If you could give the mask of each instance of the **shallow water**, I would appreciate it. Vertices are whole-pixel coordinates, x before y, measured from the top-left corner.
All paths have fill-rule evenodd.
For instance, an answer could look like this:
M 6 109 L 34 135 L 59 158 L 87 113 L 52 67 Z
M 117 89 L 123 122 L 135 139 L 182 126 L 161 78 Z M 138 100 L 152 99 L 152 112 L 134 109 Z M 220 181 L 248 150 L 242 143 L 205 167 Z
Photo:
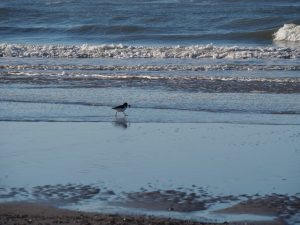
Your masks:
M 1 112 L 0 117 L 2 121 L 96 121 L 101 122 L 114 120 L 114 113 L 110 108 L 126 101 L 133 106 L 127 111 L 131 114 L 130 121 L 135 122 L 215 122 L 238 123 L 271 124 L 299 124 L 300 102 L 300 81 L 298 64 L 299 60 L 256 60 L 221 60 L 209 59 L 203 60 L 187 59 L 70 59 L 3 58 L 0 63 L 0 98 Z

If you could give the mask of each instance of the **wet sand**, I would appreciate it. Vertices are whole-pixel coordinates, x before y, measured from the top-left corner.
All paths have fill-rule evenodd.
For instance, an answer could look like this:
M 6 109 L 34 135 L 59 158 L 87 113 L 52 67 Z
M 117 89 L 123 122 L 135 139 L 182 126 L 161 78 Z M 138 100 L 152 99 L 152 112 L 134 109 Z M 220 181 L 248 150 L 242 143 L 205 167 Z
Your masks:
M 299 216 L 300 212 L 300 196 L 289 196 L 285 195 L 271 194 L 272 195 L 261 196 L 263 197 L 250 198 L 246 200 L 234 205 L 234 206 L 219 210 L 216 211 L 219 213 L 247 214 L 266 215 L 271 215 L 275 216 L 281 220 L 286 222 L 289 224 L 299 224 L 300 220 Z
M 19 225 L 23 224 L 42 225 L 71 224 L 90 225 L 94 224 L 119 225 L 137 225 L 135 224 L 144 225 L 186 225 L 184 224 L 193 225 L 211 225 L 219 223 L 204 223 L 187 220 L 179 220 L 168 218 L 162 218 L 150 216 L 134 216 L 110 214 L 88 213 L 60 209 L 39 204 L 23 203 L 2 203 L 0 206 L 0 225 Z M 220 224 L 229 224 L 240 225 L 244 224 L 251 225 L 282 225 L 283 223 L 279 221 L 265 222 L 243 222 L 229 223 L 225 222 Z
M 149 215 L 159 217 L 197 221 L 204 222 L 227 222 L 251 220 L 253 224 L 265 223 L 274 224 L 274 219 L 292 224 L 299 222 L 299 162 L 300 130 L 299 126 L 285 125 L 271 125 L 206 123 L 200 124 L 170 123 L 129 123 L 125 121 L 123 126 L 116 123 L 45 123 L 1 122 L 0 131 L 1 135 L 0 142 L 0 202 L 30 202 L 46 205 L 45 214 L 49 212 L 48 206 L 57 207 L 79 211 L 127 215 Z M 16 212 L 34 212 L 31 208 L 38 205 L 20 204 L 2 205 L 1 213 L 2 224 L 9 224 L 9 219 L 20 225 L 24 222 Z M 53 223 L 41 221 L 40 224 Z M 12 210 L 6 215 L 7 210 Z
M 263 196 L 259 195 L 221 195 L 217 196 L 211 195 L 201 188 L 196 186 L 189 190 L 179 189 L 158 190 L 151 191 L 144 188 L 137 192 L 129 192 L 117 193 L 113 190 L 109 190 L 105 187 L 86 185 L 63 185 L 50 185 L 38 186 L 31 189 L 23 188 L 0 188 L 0 199 L 17 199 L 22 196 L 25 199 L 31 199 L 30 203 L 43 204 L 44 206 L 61 207 L 81 211 L 80 205 L 84 202 L 89 201 L 94 205 L 98 205 L 104 202 L 108 206 L 115 208 L 117 210 L 105 212 L 107 213 L 114 213 L 128 215 L 150 215 L 174 218 L 178 212 L 184 215 L 192 214 L 196 212 L 203 212 L 208 211 L 221 219 L 222 215 L 228 215 L 228 221 L 235 221 L 246 220 L 250 218 L 254 221 L 284 221 L 293 224 L 299 220 L 300 208 L 300 193 L 294 195 L 272 194 Z M 178 219 L 207 222 L 221 222 L 220 220 L 204 220 L 199 214 L 189 218 L 183 216 Z M 212 205 L 217 206 L 226 204 L 219 210 L 210 209 Z M 21 203 L 27 208 L 35 205 Z M 94 211 L 103 213 L 105 211 L 96 208 Z M 21 204 L 9 204 L 2 206 L 7 207 Z M 94 212 L 89 207 L 87 212 Z M 121 208 L 129 210 L 122 212 Z M 238 214 L 239 218 L 233 218 L 237 216 Z M 156 214 L 162 212 L 164 214 Z M 226 222 L 224 218 L 222 222 Z

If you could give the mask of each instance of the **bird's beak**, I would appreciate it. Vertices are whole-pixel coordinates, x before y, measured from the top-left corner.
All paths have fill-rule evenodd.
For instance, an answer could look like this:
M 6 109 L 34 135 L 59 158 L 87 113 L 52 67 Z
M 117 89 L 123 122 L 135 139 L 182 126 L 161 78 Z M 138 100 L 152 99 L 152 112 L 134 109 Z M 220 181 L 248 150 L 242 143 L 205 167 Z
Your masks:
M 128 105 L 129 109 L 131 106 L 132 105 Z

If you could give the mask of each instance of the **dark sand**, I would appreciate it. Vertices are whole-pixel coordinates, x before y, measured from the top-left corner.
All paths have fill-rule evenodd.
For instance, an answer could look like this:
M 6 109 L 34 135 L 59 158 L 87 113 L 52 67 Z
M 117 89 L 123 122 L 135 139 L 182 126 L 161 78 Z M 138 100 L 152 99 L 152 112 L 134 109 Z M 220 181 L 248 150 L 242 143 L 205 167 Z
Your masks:
M 263 215 L 272 215 L 277 217 L 283 220 L 287 220 L 291 218 L 294 214 L 299 214 L 300 210 L 300 198 L 297 196 L 291 196 L 274 194 L 270 195 L 262 196 L 247 200 L 233 206 L 229 208 L 222 209 L 217 212 L 226 213 L 232 213 L 236 214 L 239 213 Z
M 164 224 L 184 224 L 199 225 L 203 223 L 170 219 L 157 218 L 146 216 L 130 216 L 112 215 L 106 214 L 86 213 L 54 208 L 48 206 L 35 204 L 25 203 L 4 203 L 0 205 L 0 224 L 6 225 L 13 224 L 57 224 L 80 224 L 82 225 L 95 224 L 159 224 L 163 225 Z
M 118 224 L 127 225 L 134 224 L 149 225 L 153 224 L 164 225 L 175 225 L 179 224 L 200 225 L 217 224 L 215 223 L 205 223 L 172 219 L 168 218 L 160 218 L 149 216 L 139 216 L 117 215 L 108 214 L 88 213 L 66 210 L 38 204 L 24 203 L 2 203 L 0 206 L 0 225 L 21 225 L 30 224 L 34 225 L 71 224 L 89 225 L 100 224 L 106 224 L 111 225 Z M 273 221 L 271 222 L 259 222 L 221 223 L 223 224 L 246 225 L 267 225 L 271 224 L 276 225 L 282 225 L 283 223 L 279 221 Z
M 225 196 L 211 196 L 204 190 L 198 187 L 198 192 L 193 192 L 189 193 L 182 190 L 159 190 L 151 191 L 144 189 L 139 192 L 131 192 L 127 193 L 123 192 L 120 196 L 113 191 L 106 188 L 89 185 L 74 185 L 70 184 L 64 185 L 52 185 L 38 186 L 31 189 L 21 188 L 0 188 L 0 199 L 11 198 L 21 196 L 31 199 L 35 199 L 36 204 L 23 203 L 12 203 L 0 204 L 0 224 L 96 224 L 196 224 L 208 224 L 203 223 L 145 216 L 120 216 L 104 214 L 96 214 L 76 212 L 54 208 L 52 206 L 59 206 L 68 205 L 68 203 L 77 204 L 82 200 L 94 198 L 105 202 L 109 205 L 121 206 L 127 208 L 137 208 L 156 211 L 190 212 L 207 210 L 211 204 L 226 203 L 236 203 L 234 206 L 220 210 L 215 211 L 216 213 L 227 214 L 254 215 L 271 216 L 278 219 L 277 221 L 265 222 L 252 221 L 245 224 L 286 224 L 284 223 L 293 224 L 298 221 L 298 217 L 300 206 L 300 199 L 299 194 L 293 196 L 276 194 L 266 195 L 262 196 L 258 195 L 253 196 L 243 195 L 235 196 L 231 195 Z M 250 217 L 245 216 L 245 219 Z

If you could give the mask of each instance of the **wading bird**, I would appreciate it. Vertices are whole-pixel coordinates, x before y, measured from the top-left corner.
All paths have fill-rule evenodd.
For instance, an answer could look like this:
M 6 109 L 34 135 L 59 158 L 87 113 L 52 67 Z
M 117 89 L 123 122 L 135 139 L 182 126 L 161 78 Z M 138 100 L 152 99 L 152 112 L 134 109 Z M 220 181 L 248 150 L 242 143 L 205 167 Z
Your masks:
M 127 113 L 126 115 L 124 111 L 128 108 L 126 107 L 131 107 L 131 105 L 130 105 L 126 102 L 122 105 L 121 105 L 111 108 L 117 111 L 116 112 L 115 116 L 117 116 L 118 111 L 119 112 L 123 112 L 124 115 L 127 116 Z

